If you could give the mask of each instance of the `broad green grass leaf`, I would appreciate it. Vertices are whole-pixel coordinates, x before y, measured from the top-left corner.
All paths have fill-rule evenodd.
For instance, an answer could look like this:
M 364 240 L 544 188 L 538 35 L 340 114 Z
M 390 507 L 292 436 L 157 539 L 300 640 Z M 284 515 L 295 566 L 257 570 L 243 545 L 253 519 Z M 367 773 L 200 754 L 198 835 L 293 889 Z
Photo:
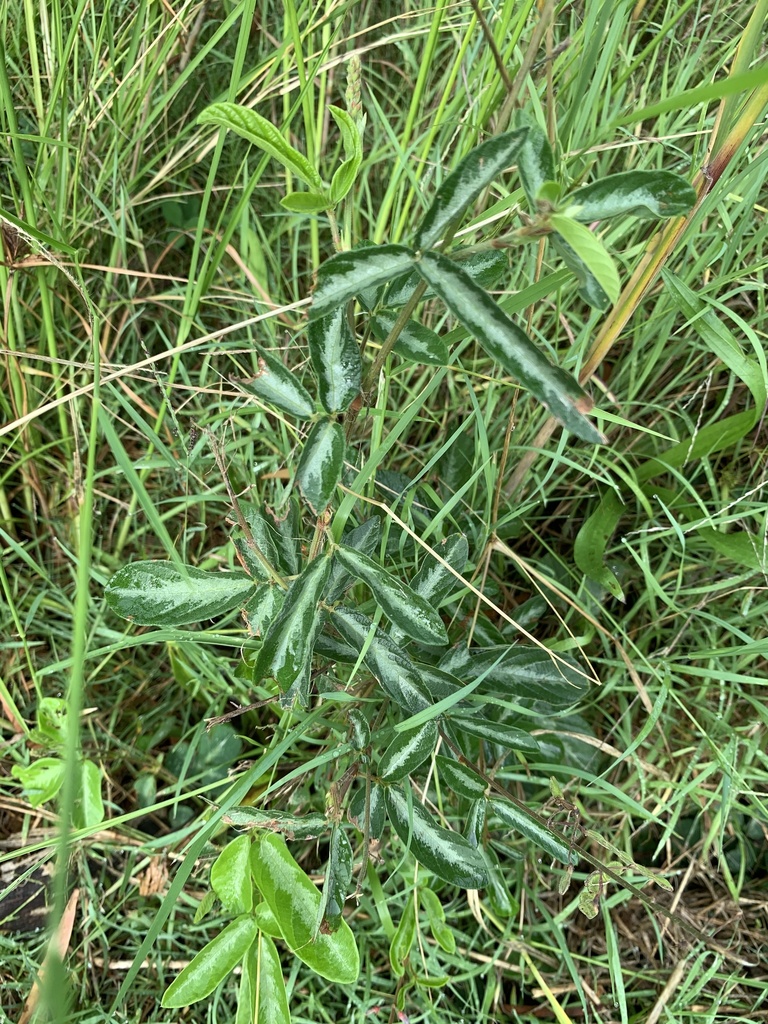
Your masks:
M 393 350 L 396 354 L 411 361 L 424 364 L 446 366 L 449 362 L 449 352 L 446 344 L 435 332 L 413 320 L 409 320 L 398 337 Z M 397 320 L 397 315 L 389 311 L 384 311 L 370 318 L 370 325 L 374 335 L 383 342 L 387 339 Z
M 686 214 L 693 206 L 696 200 L 695 190 L 683 177 L 669 171 L 637 170 L 611 175 L 578 189 L 563 200 L 563 212 L 568 216 L 585 223 L 623 215 L 632 215 L 643 218 L 667 218 Z
M 260 933 L 244 959 L 235 1020 L 235 1024 L 292 1024 L 280 959 L 274 943 L 268 934 Z
M 346 309 L 342 306 L 327 316 L 310 322 L 307 333 L 311 363 L 318 381 L 319 399 L 328 413 L 344 412 L 359 393 L 362 373 L 362 364 L 360 350 L 347 318 Z
M 620 582 L 605 563 L 605 552 L 607 544 L 614 532 L 624 508 L 623 504 L 612 488 L 603 495 L 598 505 L 581 527 L 574 543 L 574 560 L 579 569 L 589 578 L 623 602 L 624 596 Z
M 478 688 L 478 693 L 495 693 L 514 700 L 525 699 L 538 701 L 556 707 L 572 706 L 587 693 L 587 683 L 577 663 L 567 655 L 556 655 L 535 646 L 515 645 L 507 647 L 473 648 L 460 647 L 451 651 L 441 660 L 439 667 L 466 682 L 484 676 Z
M 559 254 L 566 265 L 576 278 L 579 286 L 578 293 L 583 300 L 594 309 L 605 310 L 611 303 L 610 297 L 572 247 L 558 233 L 553 233 L 550 237 L 555 249 Z
M 385 791 L 385 798 L 388 815 L 395 831 L 409 848 L 419 863 L 445 881 L 466 889 L 478 889 L 485 885 L 486 869 L 479 851 L 462 836 L 438 825 L 419 802 L 409 800 L 400 787 L 388 786 Z
M 469 716 L 465 713 L 452 715 L 450 721 L 455 730 L 460 734 L 468 734 L 509 749 L 533 753 L 539 752 L 540 747 L 537 741 L 526 731 L 504 723 L 480 717 L 476 714 Z
M 401 245 L 381 245 L 366 247 L 336 254 L 321 265 L 309 315 L 310 320 L 327 315 L 353 298 L 359 293 L 387 283 L 411 268 L 413 261 L 412 251 Z
M 568 843 L 554 835 L 549 829 L 508 801 L 496 799 L 489 800 L 490 807 L 500 820 L 517 831 L 538 847 L 562 863 L 567 864 L 577 864 L 579 859 L 577 852 L 570 848 Z
M 438 253 L 427 252 L 417 263 L 417 270 L 430 284 L 448 308 L 476 338 L 486 352 L 507 372 L 514 376 L 571 431 L 583 440 L 593 443 L 603 443 L 604 438 L 584 415 L 592 406 L 592 402 L 574 378 L 558 367 L 552 365 L 527 336 L 499 307 L 487 293 L 480 288 L 455 264 Z
M 245 914 L 251 911 L 253 904 L 253 886 L 250 870 L 250 851 L 251 841 L 248 835 L 241 835 L 227 844 L 211 866 L 210 877 L 211 886 L 227 911 L 234 914 Z
M 345 568 L 368 586 L 387 616 L 405 634 L 418 642 L 429 645 L 448 644 L 448 636 L 442 620 L 431 604 L 363 553 L 342 545 L 336 549 L 335 556 Z
M 285 941 L 291 949 L 305 964 L 322 977 L 338 984 L 351 984 L 357 981 L 360 968 L 359 954 L 353 934 L 346 921 L 342 920 L 337 930 L 331 933 L 319 931 L 319 917 L 322 895 L 291 855 L 282 837 L 273 834 L 266 836 L 253 847 L 251 857 L 252 870 L 257 884 L 278 923 Z
M 253 590 L 253 582 L 245 573 L 236 572 L 222 573 L 202 570 L 192 567 L 180 567 L 168 561 L 137 561 L 124 566 L 110 579 L 105 588 L 105 597 L 108 606 L 119 615 L 139 625 L 178 626 L 222 616 L 234 608 L 245 604 Z
M 347 895 L 349 894 L 353 865 L 353 851 L 345 828 L 340 823 L 335 823 L 332 830 L 323 890 L 324 909 L 323 920 L 332 932 L 340 928 Z
M 406 653 L 379 629 L 375 629 L 371 643 L 365 647 L 372 627 L 371 621 L 363 615 L 346 608 L 336 608 L 331 620 L 344 639 L 359 652 L 365 649 L 364 662 L 389 696 L 412 715 L 429 707 L 431 703 L 417 669 Z
M 299 214 L 312 215 L 321 213 L 334 205 L 332 199 L 322 194 L 307 192 L 293 192 L 280 199 L 280 205 L 290 212 Z
M 330 503 L 342 473 L 346 448 L 344 429 L 342 423 L 329 419 L 323 419 L 315 423 L 304 445 L 296 474 L 296 479 L 303 497 L 315 515 L 321 516 Z
M 545 131 L 536 123 L 529 123 L 527 134 L 517 156 L 518 170 L 531 212 L 537 213 L 537 201 L 541 189 L 544 184 L 555 180 L 555 167 L 553 151 Z
M 612 304 L 616 302 L 620 293 L 620 281 L 616 265 L 600 239 L 586 226 L 566 215 L 553 213 L 549 217 L 549 221 L 560 237 L 565 240 L 606 294 Z
M 255 111 L 237 104 L 222 102 L 207 107 L 197 118 L 197 124 L 210 124 L 230 130 L 256 145 L 276 159 L 288 170 L 315 191 L 322 192 L 322 181 L 318 172 L 309 162 L 306 157 L 291 146 L 273 124 Z
M 466 765 L 446 756 L 438 754 L 434 760 L 440 782 L 442 788 L 470 800 L 480 799 L 485 796 L 487 785 L 483 778 L 477 774 L 474 770 Z
M 285 598 L 280 611 L 266 632 L 254 669 L 254 683 L 269 676 L 275 678 L 281 691 L 287 691 L 298 677 L 312 656 L 312 644 L 314 637 L 314 627 L 318 612 L 317 606 L 330 574 L 331 560 L 323 555 L 309 563 L 302 573 L 294 582 Z
M 233 382 L 283 412 L 300 419 L 309 419 L 314 415 L 315 407 L 311 397 L 292 371 L 287 368 L 281 361 L 258 347 L 254 346 L 258 356 L 259 372 L 256 376 L 246 379 L 233 379 Z
M 416 233 L 414 244 L 416 251 L 430 249 L 445 235 L 452 224 L 461 216 L 488 185 L 513 163 L 527 133 L 527 128 L 522 128 L 493 137 L 475 148 L 461 161 L 456 169 L 439 186 L 432 204 L 423 219 Z
M 379 778 L 387 782 L 395 782 L 406 778 L 431 756 L 436 746 L 438 738 L 438 730 L 435 721 L 431 720 L 418 728 L 397 734 L 379 760 L 378 769 Z
M 167 1008 L 185 1007 L 206 998 L 243 958 L 257 936 L 258 928 L 252 915 L 242 915 L 229 924 L 194 957 L 167 989 L 162 999 L 162 1007 Z
M 711 308 L 675 274 L 666 269 L 661 269 L 665 284 L 675 303 L 705 343 L 748 388 L 755 402 L 755 418 L 762 415 L 768 398 L 766 390 L 766 376 L 758 361 L 746 355 L 737 339 Z

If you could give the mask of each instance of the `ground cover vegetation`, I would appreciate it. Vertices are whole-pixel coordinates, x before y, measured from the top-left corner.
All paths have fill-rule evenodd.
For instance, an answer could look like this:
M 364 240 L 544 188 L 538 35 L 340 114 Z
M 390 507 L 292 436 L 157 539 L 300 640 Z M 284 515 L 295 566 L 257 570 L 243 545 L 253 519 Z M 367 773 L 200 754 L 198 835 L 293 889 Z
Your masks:
M 697 3 L 300 4 L 236 3 L 34 5 L 8 0 L 0 6 L 3 266 L 0 704 L 0 1014 L 4 1020 L 131 1021 L 754 1021 L 768 1013 L 768 813 L 766 809 L 765 185 L 768 91 L 763 34 L 768 5 Z

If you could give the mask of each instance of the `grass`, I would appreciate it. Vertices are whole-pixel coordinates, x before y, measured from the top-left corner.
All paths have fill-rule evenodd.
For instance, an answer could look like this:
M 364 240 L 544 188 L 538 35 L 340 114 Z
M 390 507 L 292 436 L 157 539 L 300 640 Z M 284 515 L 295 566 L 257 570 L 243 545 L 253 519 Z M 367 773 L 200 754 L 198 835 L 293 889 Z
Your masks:
M 231 504 L 208 435 L 221 446 L 236 493 L 280 503 L 300 441 L 291 423 L 246 400 L 230 379 L 256 373 L 253 341 L 304 360 L 303 313 L 315 269 L 333 250 L 325 223 L 285 213 L 278 200 L 297 185 L 257 149 L 194 124 L 199 111 L 218 98 L 253 103 L 331 176 L 340 147 L 325 104 L 343 104 L 347 56 L 360 52 L 367 123 L 361 176 L 339 215 L 342 244 L 407 240 L 440 180 L 498 122 L 510 93 L 470 5 L 201 3 L 33 7 L 20 0 L 0 5 L 3 142 L 0 194 L 3 215 L 25 232 L 7 243 L 0 281 L 3 302 L 0 665 L 4 762 L 0 786 L 0 868 L 34 854 L 55 866 L 53 918 L 61 918 L 72 884 L 79 892 L 65 958 L 70 1001 L 51 1005 L 56 1020 L 173 1021 L 159 1000 L 173 977 L 226 919 L 193 917 L 223 832 L 206 814 L 226 769 L 247 758 L 229 797 L 317 810 L 336 771 L 331 748 L 343 732 L 341 700 L 290 718 L 257 708 L 215 749 L 206 748 L 204 719 L 252 695 L 240 658 L 245 636 L 235 616 L 212 628 L 153 630 L 149 642 L 105 609 L 102 586 L 129 559 L 176 558 L 206 568 L 234 564 L 227 522 Z M 358 987 L 342 991 L 284 962 L 294 1021 L 395 1019 L 398 995 L 411 1022 L 513 1019 L 754 1021 L 766 1015 L 766 600 L 765 427 L 751 411 L 765 386 L 765 140 L 759 124 L 746 134 L 665 265 L 738 340 L 732 359 L 699 319 L 691 323 L 661 278 L 647 290 L 591 384 L 609 444 L 596 450 L 554 435 L 510 494 L 509 479 L 535 444 L 544 416 L 454 328 L 451 367 L 434 371 L 390 358 L 376 404 L 361 415 L 356 451 L 369 498 L 392 503 L 371 481 L 381 469 L 420 481 L 396 514 L 430 544 L 455 528 L 468 534 L 477 588 L 554 650 L 584 651 L 599 683 L 559 729 L 568 763 L 504 764 L 495 778 L 535 809 L 545 806 L 554 773 L 586 826 L 675 882 L 674 919 L 653 915 L 627 890 L 610 884 L 593 922 L 577 914 L 575 885 L 560 895 L 559 872 L 512 832 L 494 837 L 509 895 L 442 892 L 458 950 L 438 955 L 422 919 L 416 973 L 449 975 L 444 988 L 402 987 L 389 968 L 388 944 L 414 885 L 413 867 L 385 845 L 383 864 L 369 867 L 353 919 L 365 966 Z M 642 108 L 719 78 L 733 61 L 759 59 L 736 49 L 752 10 L 688 0 L 681 4 L 556 4 L 529 77 L 515 79 L 538 21 L 534 3 L 482 8 L 521 104 L 557 129 L 560 168 L 575 183 L 630 169 L 665 168 L 692 177 L 704 162 L 718 104 L 681 102 L 656 116 L 618 125 Z M 51 802 L 33 809 L 10 770 L 45 754 L 32 730 L 41 697 L 64 696 L 80 727 L 65 753 L 73 766 L 81 748 L 101 769 L 107 817 L 102 827 L 66 834 Z M 502 301 L 528 322 L 529 333 L 576 374 L 605 318 L 585 307 L 553 254 L 528 247 L 512 253 Z M 48 948 L 43 933 L 0 932 L 0 1015 L 18 1020 Z M 573 553 L 579 532 L 609 492 L 621 501 L 602 551 L 627 600 L 587 580 Z M 633 218 L 601 227 L 626 283 L 647 249 L 654 227 Z M 201 1019 L 234 1020 L 237 990 L 229 983 L 198 1010 Z M 503 218 L 523 197 L 511 174 L 488 197 Z M 388 543 L 409 576 L 417 555 L 389 517 Z M 731 952 L 726 958 L 682 930 L 686 922 Z M 70 780 L 58 811 L 67 822 L 77 793 Z M 426 315 L 441 333 L 453 327 L 437 304 Z M 501 627 L 503 619 L 481 607 L 477 629 Z M 492 224 L 466 235 L 469 245 L 500 230 Z M 476 609 L 469 591 L 456 614 L 471 619 Z M 303 865 L 320 871 L 322 860 L 309 849 Z

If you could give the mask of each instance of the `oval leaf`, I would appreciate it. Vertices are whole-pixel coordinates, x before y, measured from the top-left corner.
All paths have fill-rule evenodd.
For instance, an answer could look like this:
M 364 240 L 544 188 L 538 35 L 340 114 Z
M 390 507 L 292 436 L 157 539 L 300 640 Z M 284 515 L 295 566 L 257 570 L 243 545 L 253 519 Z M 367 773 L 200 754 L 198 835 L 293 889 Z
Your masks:
M 547 135 L 538 124 L 530 123 L 528 127 L 528 132 L 517 156 L 518 170 L 531 212 L 536 214 L 538 207 L 537 200 L 541 189 L 545 182 L 553 181 L 555 177 L 554 155 Z
M 606 546 L 612 537 L 625 508 L 615 491 L 609 489 L 603 496 L 597 507 L 583 524 L 576 537 L 573 550 L 575 563 L 587 577 L 606 589 L 611 594 L 623 602 L 625 598 L 620 582 L 614 573 L 605 563 Z
M 615 303 L 620 293 L 620 282 L 616 265 L 599 238 L 583 224 L 563 214 L 550 214 L 549 221 L 561 238 L 565 240 L 605 292 L 611 303 Z
M 366 617 L 347 608 L 336 608 L 333 614 L 332 622 L 347 641 L 359 652 L 365 650 L 364 662 L 388 695 L 411 714 L 415 714 L 430 706 L 431 701 L 426 693 L 418 671 L 409 657 L 393 641 L 377 628 L 370 643 L 366 646 L 373 624 Z
M 476 889 L 483 887 L 486 881 L 486 869 L 480 853 L 462 836 L 437 825 L 420 803 L 408 800 L 402 789 L 391 786 L 384 791 L 388 815 L 397 834 L 410 849 L 417 861 L 440 878 L 461 888 Z
M 470 800 L 475 800 L 483 798 L 488 787 L 486 781 L 469 767 L 443 755 L 436 755 L 435 762 L 442 787 Z
M 167 989 L 162 999 L 162 1006 L 167 1008 L 185 1007 L 210 995 L 221 981 L 230 973 L 243 957 L 256 937 L 259 928 L 251 915 L 242 915 L 229 924 L 196 955 Z
M 337 930 L 327 934 L 318 930 L 322 895 L 291 855 L 282 837 L 269 834 L 253 847 L 251 857 L 252 868 L 256 882 L 280 927 L 284 940 L 298 957 L 320 976 L 339 984 L 352 984 L 358 979 L 360 965 L 359 955 L 354 937 L 346 921 L 342 920 Z
M 383 787 L 375 783 L 371 783 L 369 790 L 368 818 L 366 822 L 366 806 L 367 794 L 366 787 L 362 786 L 357 789 L 350 800 L 347 814 L 350 821 L 360 832 L 367 833 L 370 837 L 377 839 L 381 837 L 385 823 L 386 813 L 383 791 Z
M 235 1020 L 235 1024 L 292 1024 L 280 959 L 274 943 L 268 934 L 260 934 L 249 950 L 244 961 Z
M 568 268 L 576 277 L 579 287 L 578 292 L 581 298 L 592 307 L 599 310 L 604 310 L 611 304 L 611 300 L 587 266 L 564 238 L 557 233 L 553 233 L 550 237 L 556 250 L 559 254 Z
M 405 963 L 409 957 L 416 936 L 416 920 L 414 899 L 409 895 L 401 918 L 390 944 L 389 956 L 393 974 L 398 977 L 402 977 L 405 972 Z
M 381 526 L 381 520 L 375 516 L 345 532 L 342 538 L 343 545 L 371 556 L 380 544 Z M 327 602 L 331 604 L 335 603 L 352 583 L 354 578 L 338 561 L 334 560 L 332 571 L 327 593 Z
M 291 146 L 272 123 L 251 109 L 232 103 L 223 102 L 211 105 L 201 112 L 197 119 L 197 124 L 210 124 L 230 130 L 256 145 L 275 158 L 288 170 L 318 192 L 322 190 L 322 181 L 318 172 L 309 162 L 306 157 Z
M 266 677 L 274 677 L 282 691 L 288 690 L 312 656 L 312 645 L 314 641 L 314 627 L 317 616 L 317 605 L 329 576 L 331 564 L 330 558 L 322 556 L 313 560 L 293 583 L 278 614 L 266 632 L 254 669 L 254 683 Z
M 305 443 L 297 470 L 296 477 L 301 493 L 315 515 L 320 517 L 330 503 L 341 476 L 346 448 L 344 429 L 342 423 L 325 418 L 315 423 Z
M 489 289 L 499 282 L 509 268 L 509 260 L 506 252 L 502 250 L 490 250 L 474 253 L 462 259 L 462 251 L 452 253 L 450 258 L 482 288 Z M 422 282 L 422 278 L 414 269 L 392 282 L 387 291 L 385 305 L 398 309 L 408 302 L 416 288 Z M 435 293 L 428 287 L 421 299 L 430 298 Z
M 437 744 L 438 730 L 435 721 L 431 720 L 419 728 L 399 733 L 389 745 L 379 761 L 378 773 L 383 781 L 394 782 L 405 778 L 418 768 L 433 752 Z
M 169 561 L 137 561 L 124 566 L 107 582 L 105 596 L 108 606 L 119 615 L 141 625 L 178 626 L 222 616 L 234 608 L 245 604 L 253 589 L 253 581 L 243 573 L 221 573 L 180 566 Z
M 446 366 L 449 362 L 449 353 L 447 345 L 436 333 L 413 320 L 409 320 L 401 331 L 393 350 L 398 355 L 414 362 L 432 365 Z M 384 311 L 370 319 L 370 326 L 375 336 L 382 342 L 386 341 L 397 320 L 397 315 L 391 312 Z
M 516 377 L 565 426 L 583 440 L 603 444 L 604 438 L 584 415 L 592 406 L 592 402 L 574 378 L 558 367 L 552 365 L 527 336 L 500 308 L 487 293 L 480 288 L 454 263 L 438 253 L 427 252 L 417 264 L 417 270 L 430 284 L 448 308 L 476 338 L 485 351 L 509 373 Z
M 249 860 L 251 841 L 247 835 L 242 835 L 230 842 L 221 852 L 211 867 L 210 878 L 211 886 L 227 911 L 232 913 L 241 914 L 249 913 L 253 905 L 253 887 L 251 877 Z
M 301 419 L 310 419 L 315 413 L 314 404 L 309 394 L 293 373 L 278 359 L 254 345 L 258 359 L 259 373 L 251 379 L 238 379 L 232 378 L 233 382 L 283 412 Z
M 356 296 L 360 292 L 384 284 L 411 268 L 413 261 L 411 250 L 399 245 L 366 246 L 367 247 L 337 254 L 321 265 L 309 315 L 313 319 L 327 315 Z
M 445 911 L 437 895 L 429 888 L 420 888 L 419 895 L 421 904 L 425 911 L 434 938 L 443 950 L 451 954 L 455 952 L 456 942 L 453 932 L 445 923 Z
M 564 200 L 565 214 L 582 222 L 596 221 L 622 215 L 632 215 L 643 218 L 666 218 L 685 214 L 692 208 L 696 200 L 695 190 L 682 176 L 667 171 L 637 170 L 611 175 L 575 191 Z
M 362 366 L 360 351 L 346 314 L 346 309 L 342 306 L 327 316 L 311 321 L 308 328 L 308 339 L 310 358 L 318 383 L 319 399 L 329 413 L 344 412 L 359 393 L 361 382 Z
M 492 799 L 490 803 L 490 807 L 500 820 L 520 833 L 541 849 L 562 863 L 567 864 L 577 864 L 579 860 L 578 853 L 574 850 L 562 839 L 553 834 L 547 827 L 514 805 L 507 801 Z
M 295 192 L 287 195 L 280 200 L 280 205 L 288 211 L 299 214 L 309 215 L 322 213 L 334 205 L 332 200 L 324 195 L 315 193 Z
M 567 707 L 581 699 L 587 691 L 587 682 L 576 661 L 567 655 L 555 655 L 543 649 L 522 644 L 508 647 L 470 648 L 461 647 L 450 652 L 440 663 L 440 668 L 454 674 L 466 682 L 484 676 L 477 692 L 484 693 L 495 693 L 514 700 L 524 699 L 535 700 L 556 707 Z
M 422 221 L 414 240 L 414 247 L 418 250 L 428 249 L 435 245 L 489 184 L 504 170 L 513 163 L 527 133 L 527 128 L 521 128 L 494 137 L 473 149 L 441 184 L 437 191 L 433 202 Z
M 74 825 L 78 828 L 92 828 L 104 820 L 104 809 L 101 791 L 101 774 L 99 768 L 93 761 L 86 759 L 80 765 L 80 783 L 73 814 Z
M 334 554 L 345 568 L 368 586 L 390 620 L 408 636 L 421 643 L 429 645 L 443 645 L 448 643 L 448 636 L 442 620 L 430 603 L 412 590 L 366 555 L 350 548 L 339 546 Z
M 328 861 L 323 889 L 323 898 L 325 902 L 323 919 L 330 931 L 336 931 L 341 925 L 343 912 L 350 886 L 353 864 L 353 852 L 346 830 L 339 824 L 334 824 L 329 847 Z
M 540 749 L 539 743 L 526 731 L 503 723 L 475 716 L 471 717 L 456 715 L 451 717 L 451 723 L 459 734 L 468 734 L 509 749 L 535 753 Z

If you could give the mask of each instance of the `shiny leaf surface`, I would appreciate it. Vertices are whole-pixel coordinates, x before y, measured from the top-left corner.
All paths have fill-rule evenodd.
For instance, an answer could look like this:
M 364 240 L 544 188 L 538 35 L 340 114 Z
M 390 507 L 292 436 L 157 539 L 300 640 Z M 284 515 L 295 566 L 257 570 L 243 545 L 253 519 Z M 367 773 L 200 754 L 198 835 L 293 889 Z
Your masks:
M 563 202 L 567 214 L 583 222 L 598 221 L 621 215 L 632 215 L 643 218 L 666 218 L 686 214 L 696 202 L 696 193 L 690 184 L 682 177 L 672 172 L 651 170 L 636 170 L 607 176 L 570 194 Z
M 331 501 L 342 472 L 346 447 L 343 424 L 334 420 L 324 419 L 315 423 L 304 445 L 297 470 L 296 477 L 302 495 L 313 512 L 318 516 L 322 514 Z
M 382 245 L 366 247 L 336 254 L 321 265 L 309 315 L 313 319 L 327 315 L 353 298 L 359 293 L 386 283 L 412 267 L 413 260 L 412 251 L 401 245 Z
M 119 615 L 141 625 L 178 626 L 222 616 L 236 607 L 244 605 L 253 592 L 253 582 L 244 572 L 222 573 L 201 570 L 193 567 L 181 567 L 169 561 L 137 561 L 124 566 L 106 583 L 105 594 L 107 605 Z
M 359 347 L 350 327 L 343 305 L 327 316 L 311 321 L 307 332 L 310 357 L 318 383 L 319 398 L 324 408 L 330 413 L 345 411 L 360 391 L 362 366 Z
M 206 998 L 243 958 L 255 939 L 258 931 L 256 923 L 251 915 L 242 915 L 228 925 L 203 948 L 181 972 L 166 991 L 162 999 L 162 1006 L 166 1008 L 184 1007 Z
M 314 403 L 309 394 L 293 373 L 277 358 L 257 346 L 253 346 L 258 356 L 259 373 L 253 378 L 232 380 L 246 391 L 255 395 L 260 399 L 282 412 L 303 420 L 311 418 L 315 411 Z
M 429 721 L 419 728 L 397 734 L 379 760 L 378 773 L 382 781 L 393 782 L 406 778 L 431 756 L 437 743 L 438 735 L 437 724 L 433 721 Z

